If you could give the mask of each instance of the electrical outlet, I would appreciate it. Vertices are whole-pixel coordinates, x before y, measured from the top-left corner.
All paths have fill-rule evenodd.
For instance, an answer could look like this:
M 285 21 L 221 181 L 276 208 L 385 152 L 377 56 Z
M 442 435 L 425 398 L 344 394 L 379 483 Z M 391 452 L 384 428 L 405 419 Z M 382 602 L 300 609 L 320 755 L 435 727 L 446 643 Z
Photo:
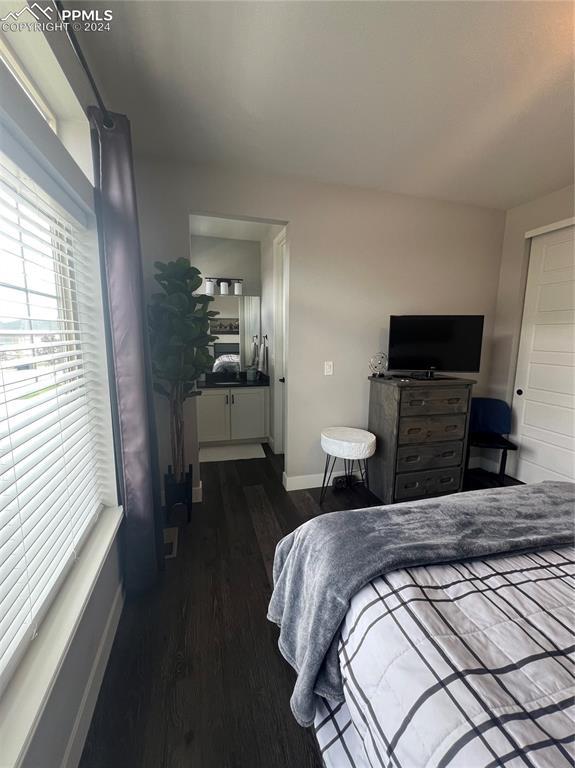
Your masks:
M 329 376 L 333 375 L 334 370 L 333 361 L 324 361 L 324 374 L 325 376 Z

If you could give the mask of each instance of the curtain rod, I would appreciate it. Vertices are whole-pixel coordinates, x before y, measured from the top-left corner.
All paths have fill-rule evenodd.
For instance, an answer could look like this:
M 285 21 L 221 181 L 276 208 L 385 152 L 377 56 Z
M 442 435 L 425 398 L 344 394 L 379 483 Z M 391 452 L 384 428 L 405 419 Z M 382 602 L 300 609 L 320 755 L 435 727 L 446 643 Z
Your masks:
M 107 128 L 114 128 L 114 121 L 104 102 L 81 47 L 70 23 L 65 23 L 65 28 L 67 36 L 78 59 L 87 77 L 99 107 L 104 116 L 103 125 Z M 62 0 L 53 0 L 59 15 L 61 19 L 64 8 Z

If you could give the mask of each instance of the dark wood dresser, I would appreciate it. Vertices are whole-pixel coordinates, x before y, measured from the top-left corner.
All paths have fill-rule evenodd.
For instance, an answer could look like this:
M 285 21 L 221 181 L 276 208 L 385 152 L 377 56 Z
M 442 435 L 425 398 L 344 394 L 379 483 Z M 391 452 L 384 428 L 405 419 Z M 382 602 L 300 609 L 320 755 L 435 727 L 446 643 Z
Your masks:
M 475 382 L 471 380 L 439 377 L 427 380 L 370 377 L 369 431 L 375 434 L 377 439 L 376 453 L 369 461 L 370 488 L 385 504 L 458 492 L 462 489 L 472 387 Z

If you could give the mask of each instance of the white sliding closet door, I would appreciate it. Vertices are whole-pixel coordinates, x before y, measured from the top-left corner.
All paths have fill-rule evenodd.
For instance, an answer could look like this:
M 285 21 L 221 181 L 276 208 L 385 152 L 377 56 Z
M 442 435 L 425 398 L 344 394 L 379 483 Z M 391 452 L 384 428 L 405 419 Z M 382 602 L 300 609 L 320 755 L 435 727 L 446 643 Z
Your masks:
M 514 476 L 526 483 L 549 479 L 575 479 L 575 228 L 570 226 L 532 238 L 530 261 L 513 402 L 514 422 L 513 440 L 519 444 Z

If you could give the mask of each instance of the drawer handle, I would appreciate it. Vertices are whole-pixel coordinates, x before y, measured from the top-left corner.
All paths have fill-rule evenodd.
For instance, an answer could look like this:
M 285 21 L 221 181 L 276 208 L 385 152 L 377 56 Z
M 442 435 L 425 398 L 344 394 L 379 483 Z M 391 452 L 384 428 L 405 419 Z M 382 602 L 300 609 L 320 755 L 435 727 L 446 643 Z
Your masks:
M 422 429 L 420 428 L 412 427 L 407 430 L 407 434 L 416 434 L 422 431 Z
M 445 401 L 449 404 L 456 404 L 460 402 L 461 402 L 461 398 L 457 397 L 452 397 L 454 398 L 449 398 Z
M 419 482 L 417 481 L 413 482 L 405 483 L 404 485 L 404 489 L 409 489 L 416 488 L 419 486 Z
M 419 461 L 421 457 L 418 455 L 410 455 L 405 458 L 405 463 L 413 463 Z
M 448 425 L 444 428 L 446 432 L 450 432 L 458 429 L 458 425 Z
M 446 451 L 441 454 L 441 457 L 444 458 L 450 458 L 454 456 L 455 455 L 455 451 L 451 450 L 452 451 Z
M 420 399 L 418 400 L 410 400 L 409 403 L 410 406 L 417 407 L 422 406 L 426 404 L 425 400 Z
M 451 477 L 444 477 L 440 478 L 440 482 L 441 484 L 445 484 L 449 483 L 453 481 L 453 477 L 449 476 Z

